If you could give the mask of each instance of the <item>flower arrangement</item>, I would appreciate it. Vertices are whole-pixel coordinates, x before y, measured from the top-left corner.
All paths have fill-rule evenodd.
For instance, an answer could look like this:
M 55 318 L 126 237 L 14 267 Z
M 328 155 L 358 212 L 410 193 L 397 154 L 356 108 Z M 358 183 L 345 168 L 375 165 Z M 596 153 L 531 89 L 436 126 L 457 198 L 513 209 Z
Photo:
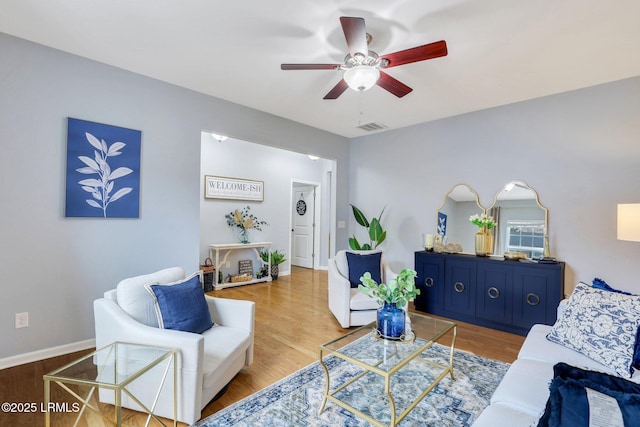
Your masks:
M 483 213 L 482 215 L 475 214 L 469 217 L 469 220 L 475 225 L 482 228 L 486 228 L 490 230 L 496 226 L 496 222 L 494 218 Z
M 267 222 L 258 220 L 259 219 L 250 212 L 250 206 L 247 206 L 241 210 L 237 209 L 225 215 L 225 217 L 229 226 L 236 227 L 242 230 L 256 229 L 262 231 L 262 226 L 269 224 Z
M 385 303 L 394 303 L 399 307 L 405 306 L 411 300 L 420 294 L 420 289 L 416 288 L 415 283 L 416 271 L 409 269 L 403 269 L 394 279 L 390 280 L 388 284 L 377 284 L 372 278 L 370 272 L 366 272 L 360 279 L 362 283 L 358 286 L 359 290 L 369 296 L 377 299 L 380 304 Z

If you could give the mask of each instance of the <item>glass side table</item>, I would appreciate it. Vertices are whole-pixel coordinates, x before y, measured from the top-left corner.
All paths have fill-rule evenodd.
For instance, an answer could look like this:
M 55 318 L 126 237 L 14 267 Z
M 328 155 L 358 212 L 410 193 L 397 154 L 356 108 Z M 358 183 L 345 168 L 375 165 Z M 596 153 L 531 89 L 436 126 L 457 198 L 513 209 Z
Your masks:
M 51 402 L 51 382 L 56 384 L 82 404 L 79 408 L 75 424 L 76 426 L 87 408 L 102 417 L 94 395 L 95 391 L 99 389 L 100 400 L 115 405 L 115 426 L 122 427 L 122 410 L 123 394 L 147 413 L 147 426 L 152 417 L 165 427 L 165 423 L 153 413 L 162 389 L 172 370 L 173 378 L 173 426 L 177 427 L 177 380 L 176 349 L 120 342 L 114 342 L 43 376 L 44 384 L 44 406 L 46 427 L 50 427 L 52 409 L 56 404 Z M 153 369 L 161 369 L 162 375 L 153 403 L 146 405 L 137 398 L 131 389 L 134 382 Z M 71 385 L 89 387 L 88 393 L 83 397 Z

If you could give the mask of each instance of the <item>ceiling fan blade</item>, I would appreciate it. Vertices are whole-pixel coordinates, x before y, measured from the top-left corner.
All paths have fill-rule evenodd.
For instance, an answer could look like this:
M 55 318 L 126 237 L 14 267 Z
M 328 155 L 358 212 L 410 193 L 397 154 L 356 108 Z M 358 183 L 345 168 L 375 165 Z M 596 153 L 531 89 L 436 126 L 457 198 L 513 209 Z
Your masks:
M 281 64 L 281 70 L 335 70 L 340 68 L 342 64 Z
M 337 99 L 341 94 L 345 92 L 348 87 L 347 83 L 342 78 L 335 87 L 330 90 L 328 94 L 322 99 Z
M 380 77 L 376 83 L 377 85 L 395 95 L 400 98 L 410 93 L 413 89 L 396 79 L 385 73 L 380 70 Z
M 368 49 L 366 29 L 364 18 L 350 17 L 340 17 L 340 20 L 349 50 L 351 56 L 355 57 L 356 54 L 362 54 L 365 58 L 368 54 Z
M 448 54 L 446 42 L 443 40 L 436 42 L 412 48 L 382 56 L 382 59 L 388 61 L 388 64 L 383 67 L 387 68 L 401 65 L 430 59 L 445 56 Z

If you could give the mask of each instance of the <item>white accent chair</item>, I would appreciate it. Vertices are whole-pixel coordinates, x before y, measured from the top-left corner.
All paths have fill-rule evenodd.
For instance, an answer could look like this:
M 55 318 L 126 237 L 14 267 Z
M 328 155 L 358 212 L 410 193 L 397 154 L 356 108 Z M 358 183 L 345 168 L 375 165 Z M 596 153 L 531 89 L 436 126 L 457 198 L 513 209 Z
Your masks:
M 343 328 L 348 328 L 352 326 L 361 326 L 376 320 L 376 315 L 379 305 L 376 300 L 366 295 L 357 288 L 352 288 L 349 279 L 349 268 L 347 258 L 347 253 L 354 253 L 362 255 L 366 255 L 383 252 L 380 250 L 358 251 L 350 250 L 342 250 L 337 252 L 334 258 L 329 259 L 328 276 L 328 302 L 330 310 Z M 384 257 L 382 254 L 381 259 L 380 267 L 382 282 L 385 283 L 398 275 L 391 271 L 386 265 L 384 261 Z
M 166 284 L 183 279 L 185 275 L 181 267 L 173 267 L 154 273 L 126 279 L 120 282 L 116 289 L 105 292 L 104 297 L 94 301 L 96 347 L 101 348 L 117 341 L 175 348 L 179 349 L 178 362 L 178 420 L 191 425 L 201 418 L 201 410 L 224 388 L 244 366 L 250 365 L 253 359 L 255 304 L 249 301 L 227 299 L 205 296 L 214 326 L 200 334 L 158 328 L 153 299 L 145 288 L 144 284 Z M 138 379 L 135 394 L 146 405 L 153 401 L 162 373 L 161 369 L 156 371 L 152 370 Z M 173 419 L 173 378 L 170 374 L 161 393 L 154 414 Z M 139 406 L 129 399 L 123 398 L 122 406 L 139 410 Z M 113 399 L 113 394 L 99 393 L 102 401 Z

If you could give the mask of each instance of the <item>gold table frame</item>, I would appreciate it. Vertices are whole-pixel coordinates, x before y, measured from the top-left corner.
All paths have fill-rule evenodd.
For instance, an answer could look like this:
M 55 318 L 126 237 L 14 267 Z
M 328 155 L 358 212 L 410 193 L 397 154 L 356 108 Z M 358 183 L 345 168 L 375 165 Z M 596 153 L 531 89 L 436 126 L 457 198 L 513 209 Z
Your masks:
M 177 427 L 177 357 L 178 351 L 174 348 L 170 348 L 120 342 L 114 342 L 55 370 L 43 375 L 44 384 L 45 426 L 50 427 L 51 421 L 50 401 L 51 397 L 51 381 L 56 384 L 80 402 L 82 406 L 73 425 L 77 426 L 86 408 L 108 420 L 106 416 L 102 415 L 98 407 L 90 402 L 95 390 L 101 388 L 114 391 L 115 421 L 109 421 L 118 427 L 122 427 L 122 391 L 135 402 L 148 414 L 145 425 L 148 426 L 152 418 L 158 421 L 161 425 L 166 426 L 153 412 L 172 365 L 173 367 L 173 426 Z M 145 405 L 127 389 L 130 384 L 165 360 L 169 360 L 164 372 L 153 402 L 150 408 Z M 154 353 L 151 360 L 144 362 L 145 366 L 121 377 L 119 375 L 119 368 L 126 365 L 128 351 L 143 350 Z M 89 386 L 90 390 L 84 398 L 69 388 L 66 384 Z M 97 368 L 97 375 L 94 380 L 80 377 L 94 374 Z M 108 368 L 112 368 L 114 372 L 109 372 Z M 112 363 L 102 363 L 106 361 Z
M 410 336 L 401 341 L 384 340 L 376 336 L 375 322 L 370 323 L 331 341 L 321 345 L 319 349 L 319 361 L 325 373 L 326 382 L 324 396 L 319 411 L 319 415 L 323 412 L 328 400 L 332 402 L 377 426 L 384 427 L 384 424 L 338 398 L 336 394 L 369 373 L 380 375 L 384 380 L 384 392 L 389 401 L 391 418 L 389 426 L 397 426 L 434 387 L 448 374 L 454 379 L 453 364 L 454 347 L 457 334 L 457 323 L 415 313 L 409 313 L 412 331 Z M 443 370 L 422 393 L 400 414 L 396 416 L 396 407 L 390 386 L 392 376 L 413 360 L 418 360 L 435 367 Z M 333 355 L 354 365 L 361 367 L 364 371 L 334 390 L 330 392 L 330 376 L 329 371 L 322 357 L 328 355 Z M 385 352 L 385 359 L 374 362 L 359 359 L 348 354 L 349 344 L 362 339 L 370 340 L 371 346 L 390 346 L 391 352 Z M 441 364 L 418 356 L 449 332 L 453 334 L 450 347 L 448 365 Z M 396 362 L 388 365 L 388 361 L 394 357 L 398 358 Z M 411 346 L 403 349 L 402 346 Z

